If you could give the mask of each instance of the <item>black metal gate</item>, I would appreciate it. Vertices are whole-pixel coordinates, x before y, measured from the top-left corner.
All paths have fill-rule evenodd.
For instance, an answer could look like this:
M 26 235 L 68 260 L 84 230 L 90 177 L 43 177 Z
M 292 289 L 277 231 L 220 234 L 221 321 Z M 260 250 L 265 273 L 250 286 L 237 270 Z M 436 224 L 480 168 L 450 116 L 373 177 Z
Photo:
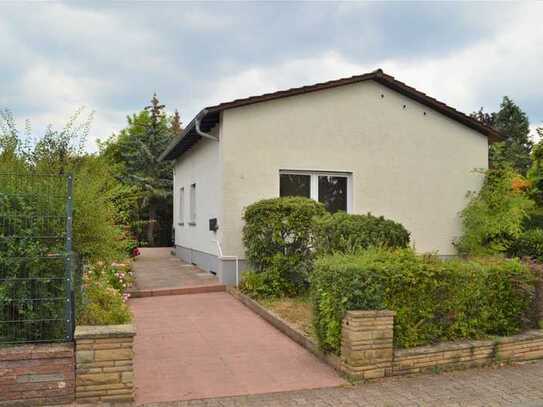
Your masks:
M 72 249 L 73 179 L 72 175 L 40 175 L 0 174 L 0 343 L 14 343 L 68 341 L 73 340 L 74 322 L 74 303 L 72 278 L 75 264 Z

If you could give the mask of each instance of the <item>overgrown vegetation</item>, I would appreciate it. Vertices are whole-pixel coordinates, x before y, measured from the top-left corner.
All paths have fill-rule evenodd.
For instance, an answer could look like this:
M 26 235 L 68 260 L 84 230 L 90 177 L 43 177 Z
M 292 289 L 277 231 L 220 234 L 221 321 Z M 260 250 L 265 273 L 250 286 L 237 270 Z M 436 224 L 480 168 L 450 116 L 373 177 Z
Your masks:
M 81 258 L 81 268 L 75 272 L 80 274 L 83 269 L 93 270 L 100 265 L 106 267 L 129 256 L 135 242 L 122 224 L 126 216 L 123 205 L 117 205 L 126 189 L 115 176 L 107 161 L 103 157 L 85 153 L 85 145 L 92 115 L 85 117 L 80 109 L 61 131 L 49 126 L 43 136 L 34 138 L 29 126 L 24 134 L 17 129 L 13 116 L 7 111 L 1 111 L 0 130 L 0 172 L 12 174 L 17 180 L 19 189 L 26 179 L 32 179 L 32 191 L 24 196 L 32 200 L 12 207 L 13 219 L 28 219 L 19 225 L 10 225 L 17 228 L 17 234 L 26 234 L 26 239 L 8 239 L 13 250 L 1 250 L 0 263 L 12 261 L 19 254 L 32 259 L 30 263 L 18 268 L 9 268 L 9 279 L 24 277 L 52 278 L 51 262 L 44 260 L 54 255 L 61 258 L 55 276 L 63 284 L 30 284 L 26 293 L 4 290 L 9 301 L 19 298 L 64 298 L 64 241 L 66 198 L 65 175 L 74 174 L 73 249 Z M 109 323 L 129 320 L 130 316 L 123 296 L 126 288 L 105 277 L 108 273 L 99 273 L 104 276 L 98 279 L 86 279 L 85 290 L 76 289 L 78 307 L 82 320 Z M 28 311 L 62 318 L 64 305 L 54 310 L 43 304 L 38 307 L 29 307 Z M 44 229 L 56 228 L 54 232 L 60 237 L 55 243 L 44 237 Z M 0 197 L 8 194 L 7 183 L 0 186 Z M 15 315 L 16 319 L 22 318 L 26 308 L 19 307 Z M 58 185 L 47 185 L 57 181 Z
M 133 277 L 128 264 L 116 264 L 112 265 L 99 262 L 88 267 L 83 276 L 82 288 L 85 295 L 81 298 L 77 305 L 77 323 L 81 325 L 107 325 L 122 324 L 130 322 L 132 317 L 127 304 L 128 294 L 125 294 L 125 290 L 133 283 Z
M 117 270 L 115 265 L 127 258 L 138 245 L 171 245 L 172 203 L 172 163 L 157 160 L 174 136 L 180 136 L 182 129 L 179 113 L 169 116 L 155 94 L 149 105 L 141 112 L 128 118 L 128 127 L 100 145 L 100 154 L 86 153 L 86 141 L 92 119 L 92 114 L 85 116 L 83 109 L 78 110 L 61 131 L 49 126 L 43 135 L 34 135 L 28 123 L 24 132 L 19 131 L 11 113 L 5 110 L 0 112 L 0 172 L 16 174 L 22 178 L 48 173 L 63 181 L 66 174 L 74 174 L 73 207 L 73 250 L 82 259 L 78 273 L 84 273 L 82 277 L 75 279 L 83 288 L 76 287 L 76 298 L 78 322 L 88 324 L 115 324 L 130 321 L 130 313 L 126 304 L 127 296 L 126 291 L 131 279 L 129 269 Z M 0 269 L 7 271 L 1 277 L 13 279 L 25 273 L 46 278 L 52 273 L 43 258 L 56 253 L 63 255 L 63 239 L 59 240 L 58 248 L 43 244 L 38 228 L 44 215 L 62 218 L 65 213 L 64 196 L 46 212 L 41 211 L 37 201 L 17 206 L 16 215 L 34 219 L 33 223 L 23 225 L 29 238 L 25 241 L 19 240 L 12 250 L 2 250 L 0 254 Z M 14 303 L 11 298 L 58 297 L 66 295 L 52 285 L 47 289 L 27 286 L 31 292 L 23 292 L 24 283 L 16 289 L 5 284 L 0 289 L 0 298 Z M 49 319 L 60 316 L 64 311 L 63 303 L 54 309 L 50 306 L 8 308 L 9 318 L 43 317 Z M 22 268 L 9 265 L 9 259 L 21 254 L 12 251 L 25 247 L 23 255 L 42 259 Z M 63 276 L 62 260 L 56 270 L 56 277 Z M 40 192 L 47 177 L 35 186 Z M 59 232 L 63 235 L 65 224 L 58 224 Z M 6 186 L 2 185 L 0 195 Z M 52 197 L 42 196 L 50 201 Z M 63 322 L 59 329 L 64 330 Z
M 484 184 L 479 193 L 471 193 L 470 203 L 462 213 L 463 234 L 456 243 L 460 253 L 466 255 L 501 254 L 513 257 L 530 257 L 540 259 L 543 245 L 543 187 L 542 161 L 543 157 L 543 140 L 535 145 L 530 136 L 530 129 L 528 117 L 510 98 L 504 97 L 498 112 L 487 114 L 481 110 L 471 115 L 484 123 L 499 130 L 504 137 L 503 141 L 492 144 L 489 151 L 490 169 L 486 172 Z M 543 129 L 538 128 L 537 133 L 542 137 Z
M 533 304 L 534 280 L 532 273 L 517 260 L 494 258 L 443 261 L 432 255 L 418 256 L 410 249 L 387 250 L 381 249 L 369 249 L 353 255 L 332 255 L 318 259 L 311 280 L 311 288 L 314 305 L 314 324 L 319 343 L 324 350 L 339 353 L 341 333 L 341 321 L 346 310 L 357 310 L 388 309 L 396 312 L 394 331 L 395 346 L 410 347 L 448 340 L 485 337 L 489 335 L 509 335 L 517 333 L 530 322 L 528 315 Z
M 478 193 L 472 194 L 470 202 L 461 215 L 464 231 L 462 236 L 456 243 L 457 248 L 460 253 L 466 255 L 493 255 L 507 252 L 515 240 L 522 235 L 525 222 L 534 206 L 534 202 L 529 198 L 525 191 L 529 184 L 509 167 L 492 169 L 487 171 L 483 186 Z

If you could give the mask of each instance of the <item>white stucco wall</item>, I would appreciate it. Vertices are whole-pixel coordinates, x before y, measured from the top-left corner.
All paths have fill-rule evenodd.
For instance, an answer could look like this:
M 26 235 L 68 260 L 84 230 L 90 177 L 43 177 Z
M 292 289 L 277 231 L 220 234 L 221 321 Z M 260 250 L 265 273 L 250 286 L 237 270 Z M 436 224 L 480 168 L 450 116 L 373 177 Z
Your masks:
M 215 255 L 218 253 L 213 239 L 217 239 L 217 234 L 209 230 L 209 218 L 218 218 L 220 205 L 219 182 L 220 175 L 219 154 L 219 142 L 203 138 L 188 151 L 176 160 L 174 168 L 174 196 L 173 200 L 174 210 L 175 244 L 184 247 Z M 196 225 L 190 225 L 190 185 L 196 182 L 196 202 L 197 214 Z M 180 187 L 184 187 L 184 224 L 180 226 L 179 211 L 179 191 Z M 210 133 L 218 135 L 218 126 Z
M 222 115 L 220 152 L 223 178 L 221 228 L 224 254 L 244 256 L 241 238 L 243 208 L 256 200 L 279 196 L 279 170 L 284 169 L 352 172 L 354 213 L 372 213 L 399 221 L 411 232 L 412 240 L 419 252 L 437 251 L 444 256 L 456 253 L 451 243 L 461 232 L 458 214 L 466 205 L 466 192 L 480 188 L 482 177 L 471 170 L 487 167 L 487 138 L 481 134 L 373 81 L 369 81 L 232 109 L 224 111 Z

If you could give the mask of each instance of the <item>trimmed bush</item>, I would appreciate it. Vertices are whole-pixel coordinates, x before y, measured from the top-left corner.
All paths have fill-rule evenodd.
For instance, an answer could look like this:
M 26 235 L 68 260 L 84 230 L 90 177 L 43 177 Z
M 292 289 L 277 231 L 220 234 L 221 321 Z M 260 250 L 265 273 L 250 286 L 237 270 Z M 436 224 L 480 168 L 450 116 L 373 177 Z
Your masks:
M 327 214 L 321 217 L 315 219 L 315 246 L 318 253 L 323 254 L 330 254 L 336 252 L 347 253 L 351 253 L 371 247 L 404 248 L 408 246 L 410 237 L 409 232 L 399 223 L 380 217 L 376 217 L 368 213 L 367 215 L 354 215 L 343 212 L 338 212 L 334 214 Z
M 274 261 L 274 257 L 278 254 L 288 257 L 291 264 L 295 264 L 298 271 L 305 273 L 311 269 L 313 254 L 311 249 L 313 236 L 313 217 L 325 215 L 326 211 L 324 205 L 311 199 L 299 197 L 284 197 L 262 200 L 246 207 L 243 218 L 245 222 L 243 230 L 243 240 L 246 250 L 246 255 L 251 265 L 257 273 L 271 269 Z
M 491 335 L 511 335 L 517 333 L 529 323 L 526 319 L 533 303 L 533 274 L 517 260 L 493 259 L 464 261 L 460 260 L 441 260 L 435 256 L 417 256 L 411 249 L 399 249 L 394 251 L 371 249 L 355 255 L 332 255 L 318 259 L 311 277 L 311 290 L 314 306 L 314 326 L 322 350 L 340 353 L 341 321 L 346 310 L 359 310 L 388 309 L 396 312 L 394 332 L 395 346 L 405 348 L 434 343 L 438 341 L 481 338 Z

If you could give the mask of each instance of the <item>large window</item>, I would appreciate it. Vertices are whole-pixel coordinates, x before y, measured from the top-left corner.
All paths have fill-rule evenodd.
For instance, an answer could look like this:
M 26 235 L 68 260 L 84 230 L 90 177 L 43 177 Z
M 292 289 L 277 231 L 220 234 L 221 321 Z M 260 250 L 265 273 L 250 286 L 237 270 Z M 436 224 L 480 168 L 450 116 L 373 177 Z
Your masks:
M 285 171 L 280 171 L 280 196 L 301 196 L 314 199 L 323 203 L 330 212 L 334 213 L 338 211 L 351 212 L 350 181 L 350 174 L 345 173 L 311 172 Z
M 178 222 L 181 226 L 184 222 L 184 204 L 185 200 L 184 187 L 179 188 L 179 194 L 178 213 Z
M 195 225 L 197 216 L 196 205 L 196 184 L 191 184 L 190 189 L 190 223 Z

